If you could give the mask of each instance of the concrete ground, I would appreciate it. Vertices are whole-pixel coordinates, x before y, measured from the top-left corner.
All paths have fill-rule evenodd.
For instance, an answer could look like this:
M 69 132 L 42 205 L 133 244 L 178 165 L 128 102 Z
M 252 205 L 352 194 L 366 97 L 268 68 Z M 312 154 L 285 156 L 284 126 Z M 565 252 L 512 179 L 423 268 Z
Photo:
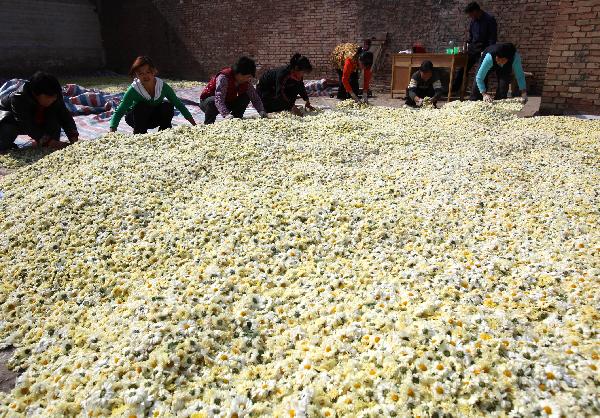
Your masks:
M 15 350 L 8 350 L 0 350 L 0 391 L 10 391 L 14 386 L 18 374 L 12 371 L 7 368 L 7 363 Z M 400 107 L 404 106 L 404 100 L 397 98 L 391 98 L 391 94 L 378 94 L 372 98 L 370 103 L 377 106 Z M 539 110 L 541 99 L 540 97 L 531 97 L 529 101 L 519 116 L 524 117 L 533 117 Z M 335 107 L 338 101 L 334 98 L 322 97 L 311 99 L 312 104 L 316 106 Z M 4 168 L 0 167 L 0 179 L 9 171 Z M 442 107 L 446 102 L 441 102 Z

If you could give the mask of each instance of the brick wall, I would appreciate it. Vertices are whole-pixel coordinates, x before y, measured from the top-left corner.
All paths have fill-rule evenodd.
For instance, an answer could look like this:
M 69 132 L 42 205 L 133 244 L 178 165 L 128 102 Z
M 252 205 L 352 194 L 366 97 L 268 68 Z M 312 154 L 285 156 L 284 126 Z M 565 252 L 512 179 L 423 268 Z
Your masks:
M 469 23 L 462 10 L 467 1 L 451 0 L 316 0 L 302 3 L 270 0 L 257 2 L 236 0 L 227 2 L 195 0 L 156 0 L 151 2 L 140 0 L 102 0 L 103 33 L 109 66 L 123 72 L 138 53 L 147 53 L 153 56 L 165 73 L 181 77 L 206 78 L 222 66 L 230 64 L 239 54 L 251 54 L 264 68 L 283 64 L 295 50 L 309 55 L 315 66 L 314 77 L 331 77 L 336 76 L 328 64 L 328 55 L 336 44 L 343 41 L 356 41 L 383 32 L 389 32 L 391 41 L 382 71 L 375 78 L 375 85 L 389 87 L 391 60 L 388 53 L 411 47 L 415 41 L 420 41 L 430 50 L 441 50 L 451 39 L 462 41 Z M 481 2 L 482 6 L 497 16 L 500 30 L 500 39 L 517 43 L 523 55 L 526 70 L 534 74 L 533 90 L 538 91 L 543 87 L 549 46 L 551 41 L 558 0 L 489 0 Z
M 36 69 L 43 68 L 51 71 L 68 72 L 77 72 L 87 70 L 96 70 L 104 66 L 104 55 L 100 32 L 100 24 L 93 3 L 87 0 L 0 0 L 0 75 L 7 77 L 27 76 Z
M 542 113 L 586 112 L 600 114 L 600 0 L 561 0 L 554 35 L 549 54 L 547 78 L 542 101 Z
M 136 55 L 147 54 L 152 56 L 163 73 L 168 75 L 198 79 L 206 79 L 224 66 L 232 64 L 238 56 L 244 54 L 254 57 L 263 69 L 287 63 L 291 55 L 297 51 L 309 54 L 317 76 L 330 75 L 331 70 L 328 61 L 329 53 L 340 41 L 355 40 L 358 36 L 358 16 L 355 1 L 329 0 L 314 0 L 295 7 L 296 2 L 270 0 L 257 2 L 237 0 L 218 2 L 210 0 L 158 0 L 150 2 L 143 0 L 102 0 L 101 5 L 101 19 L 108 63 L 111 68 L 124 73 Z
M 430 51 L 443 51 L 451 39 L 461 44 L 466 39 L 469 23 L 468 17 L 462 12 L 467 1 L 443 0 L 372 0 L 361 2 L 361 34 L 368 36 L 375 32 L 386 31 L 390 33 L 390 44 L 383 68 L 391 68 L 391 58 L 388 53 L 408 49 L 416 42 L 420 42 Z M 512 42 L 517 45 L 523 57 L 525 71 L 533 73 L 532 91 L 538 92 L 543 88 L 549 47 L 552 39 L 552 30 L 557 11 L 558 0 L 485 0 L 479 2 L 483 9 L 494 15 L 498 21 L 499 41 Z M 390 81 L 390 75 L 388 71 L 377 77 L 376 83 L 388 86 Z

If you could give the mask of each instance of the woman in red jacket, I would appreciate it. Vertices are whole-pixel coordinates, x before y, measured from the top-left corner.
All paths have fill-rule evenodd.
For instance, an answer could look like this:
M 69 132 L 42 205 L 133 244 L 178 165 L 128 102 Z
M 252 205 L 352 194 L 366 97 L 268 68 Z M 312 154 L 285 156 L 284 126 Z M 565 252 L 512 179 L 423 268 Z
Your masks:
M 364 84 L 363 88 L 364 102 L 368 104 L 368 94 L 372 73 L 371 69 L 373 64 L 374 57 L 372 52 L 365 51 L 358 44 L 347 43 L 336 46 L 332 54 L 332 63 L 337 70 L 340 82 L 337 98 L 341 100 L 345 100 L 351 98 L 358 102 L 360 101 L 359 96 L 360 92 L 359 81 L 359 71 L 364 70 Z
M 213 124 L 219 114 L 225 119 L 242 118 L 249 103 L 252 102 L 255 109 L 262 117 L 267 117 L 262 101 L 251 81 L 256 75 L 256 65 L 254 61 L 247 57 L 241 57 L 235 65 L 223 69 L 211 79 L 201 94 L 200 108 L 205 114 L 205 124 Z

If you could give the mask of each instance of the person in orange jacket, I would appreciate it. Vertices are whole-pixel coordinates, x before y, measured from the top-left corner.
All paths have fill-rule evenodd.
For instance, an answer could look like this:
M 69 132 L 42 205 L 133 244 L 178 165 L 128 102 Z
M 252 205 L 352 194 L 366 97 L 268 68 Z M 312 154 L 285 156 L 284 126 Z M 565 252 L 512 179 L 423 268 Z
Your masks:
M 374 57 L 372 52 L 366 51 L 357 44 L 349 43 L 338 45 L 332 53 L 331 60 L 338 74 L 339 80 L 339 86 L 337 98 L 341 100 L 345 100 L 351 98 L 360 103 L 359 70 L 364 71 L 364 81 L 363 90 L 364 102 L 368 104 L 368 93 L 370 84 L 372 77 L 372 68 Z

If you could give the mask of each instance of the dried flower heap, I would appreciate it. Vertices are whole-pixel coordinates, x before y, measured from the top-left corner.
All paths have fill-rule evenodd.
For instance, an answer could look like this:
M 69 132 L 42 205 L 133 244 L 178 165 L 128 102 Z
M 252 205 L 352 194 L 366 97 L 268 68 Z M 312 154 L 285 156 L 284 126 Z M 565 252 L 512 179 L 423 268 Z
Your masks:
M 114 416 L 241 417 L 245 416 L 318 417 L 443 416 L 578 416 L 599 414 L 598 323 L 600 260 L 600 123 L 566 118 L 515 118 L 519 105 L 511 101 L 496 104 L 456 103 L 437 110 L 344 107 L 302 118 L 283 116 L 270 120 L 230 121 L 207 127 L 186 127 L 140 137 L 110 135 L 98 141 L 77 144 L 4 178 L 0 211 L 0 342 L 18 347 L 11 366 L 25 370 L 11 394 L 0 394 L 0 414 Z

